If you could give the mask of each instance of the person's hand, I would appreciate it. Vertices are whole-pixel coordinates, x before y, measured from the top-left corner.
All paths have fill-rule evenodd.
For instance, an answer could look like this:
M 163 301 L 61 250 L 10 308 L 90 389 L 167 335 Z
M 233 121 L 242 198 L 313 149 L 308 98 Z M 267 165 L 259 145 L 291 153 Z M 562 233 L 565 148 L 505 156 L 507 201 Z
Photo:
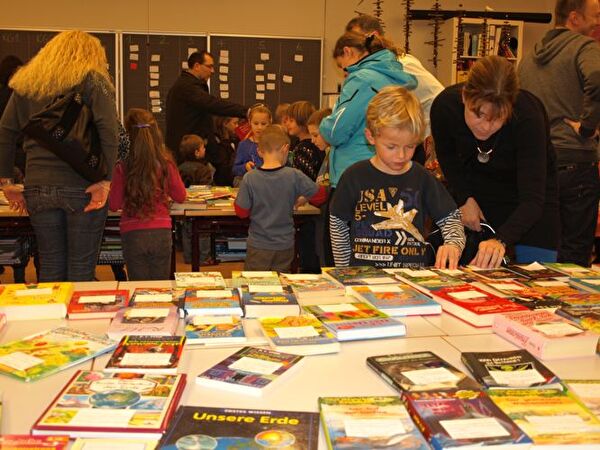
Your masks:
M 439 247 L 436 254 L 435 269 L 443 269 L 447 268 L 451 270 L 454 270 L 458 268 L 458 263 L 462 252 L 461 252 L 460 248 L 455 245 L 450 244 L 446 244 Z
M 23 193 L 23 185 L 17 185 L 9 184 L 2 188 L 5 196 L 8 201 L 10 209 L 19 213 L 22 214 L 26 212 L 26 204 L 25 199 Z
M 487 269 L 495 268 L 499 267 L 505 254 L 506 249 L 503 243 L 496 239 L 489 239 L 480 243 L 477 254 L 470 264 L 480 268 Z
M 482 220 L 486 220 L 478 204 L 474 198 L 469 197 L 465 203 L 465 204 L 460 207 L 461 217 L 462 224 L 468 228 L 475 231 L 481 231 L 481 226 L 480 224 Z
M 89 204 L 84 208 L 84 212 L 87 212 L 100 209 L 104 207 L 107 201 L 110 188 L 110 182 L 106 181 L 101 181 L 93 184 L 88 187 L 85 192 L 90 194 L 91 198 Z
M 297 209 L 302 206 L 308 203 L 308 199 L 306 197 L 302 196 L 299 196 L 294 205 L 294 209 Z
M 255 163 L 253 161 L 249 161 L 245 164 L 245 168 L 247 172 L 248 172 L 255 168 Z
M 571 127 L 575 132 L 578 136 L 580 134 L 581 122 L 579 121 L 574 121 L 564 117 L 563 121 Z M 596 129 L 595 133 L 591 136 L 591 138 L 595 138 L 599 135 L 600 131 L 599 129 Z

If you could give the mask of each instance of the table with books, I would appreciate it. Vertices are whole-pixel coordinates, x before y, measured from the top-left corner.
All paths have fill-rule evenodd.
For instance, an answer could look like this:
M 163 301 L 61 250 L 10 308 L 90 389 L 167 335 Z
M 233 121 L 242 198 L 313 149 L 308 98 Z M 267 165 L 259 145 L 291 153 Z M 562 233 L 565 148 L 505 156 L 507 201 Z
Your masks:
M 520 303 L 545 301 L 538 293 L 561 292 L 568 303 L 560 309 L 594 309 L 600 302 L 592 290 L 572 292 L 552 277 L 537 285 L 530 281 L 505 278 L 506 272 L 483 272 L 439 273 L 443 280 L 430 279 L 432 270 L 383 272 L 366 268 L 324 269 L 325 275 L 278 274 L 270 272 L 233 272 L 233 278 L 221 284 L 218 272 L 178 273 L 175 281 L 74 283 L 69 312 L 85 314 L 74 303 L 91 302 L 95 294 L 105 302 L 111 290 L 130 294 L 129 307 L 116 311 L 116 318 L 33 320 L 10 320 L 0 335 L 0 373 L 4 363 L 31 366 L 43 354 L 11 355 L 2 350 L 7 343 L 57 326 L 92 335 L 107 334 L 121 343 L 74 366 L 28 383 L 1 375 L 0 380 L 3 402 L 1 429 L 2 434 L 53 433 L 106 438 L 157 438 L 166 430 L 160 449 L 279 448 L 379 448 L 402 449 L 455 448 L 479 442 L 489 446 L 511 443 L 517 448 L 528 448 L 531 442 L 523 430 L 538 444 L 560 444 L 565 448 L 591 449 L 600 448 L 600 406 L 600 359 L 595 352 L 599 336 L 589 339 L 560 323 L 544 318 L 541 329 L 567 332 L 588 354 L 570 358 L 578 348 L 560 347 L 552 351 L 574 352 L 557 355 L 547 348 L 539 350 L 544 359 L 537 359 L 500 335 L 495 320 L 502 315 L 496 309 L 493 327 L 480 325 L 491 318 L 475 317 L 473 304 L 485 302 L 489 315 L 489 302 L 503 303 L 505 290 L 520 289 Z M 135 336 L 137 331 L 158 326 L 153 322 L 113 323 L 123 317 L 156 317 L 156 311 L 178 307 L 185 320 L 175 318 L 171 332 L 163 336 Z M 600 274 L 577 272 L 569 286 L 596 286 Z M 244 340 L 217 341 L 239 325 L 231 317 L 242 313 Z M 79 449 L 129 448 L 122 442 L 97 441 L 94 445 L 72 447 Z M 435 303 L 414 289 L 425 284 L 444 310 L 435 314 Z M 402 404 L 417 415 L 429 444 L 424 441 Z M 160 410 L 165 422 L 151 430 L 143 428 Z M 397 315 L 402 308 L 423 314 L 388 318 L 382 311 Z M 136 389 L 150 385 L 156 394 L 132 394 Z M 0 310 L 18 317 L 19 311 L 7 309 L 0 292 Z M 493 389 L 494 385 L 511 387 L 516 384 L 536 389 Z M 569 392 L 556 383 L 562 380 L 588 380 L 569 383 Z M 149 369 L 148 363 L 160 360 L 165 369 Z M 455 307 L 462 303 L 472 304 L 464 315 Z M 168 362 L 158 355 L 170 345 Z M 233 325 L 215 334 L 215 324 Z M 526 314 L 518 308 L 504 318 Z M 301 305 L 315 316 L 299 315 Z M 39 285 L 28 288 L 45 292 L 49 287 Z M 123 426 L 126 417 L 138 426 Z M 134 447 L 130 449 L 152 449 L 152 444 Z M 214 310 L 228 307 L 224 316 Z M 477 328 L 461 319 L 480 324 Z M 316 334 L 306 333 L 311 326 Z

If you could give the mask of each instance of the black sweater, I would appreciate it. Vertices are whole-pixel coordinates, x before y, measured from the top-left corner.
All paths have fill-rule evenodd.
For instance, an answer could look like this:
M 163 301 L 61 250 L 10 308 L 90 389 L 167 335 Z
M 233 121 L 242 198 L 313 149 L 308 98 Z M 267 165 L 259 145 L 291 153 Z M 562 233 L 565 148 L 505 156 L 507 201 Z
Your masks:
M 447 87 L 434 101 L 431 110 L 431 126 L 438 158 L 451 192 L 459 206 L 463 205 L 470 196 L 476 200 L 488 222 L 493 226 L 499 238 L 508 244 L 520 244 L 552 249 L 557 249 L 559 231 L 556 156 L 549 137 L 548 121 L 542 104 L 534 95 L 524 90 L 520 90 L 511 118 L 501 129 L 486 141 L 478 143 L 464 120 L 464 106 L 461 95 L 462 84 Z M 488 163 L 484 164 L 477 160 L 477 144 L 484 152 L 493 149 Z

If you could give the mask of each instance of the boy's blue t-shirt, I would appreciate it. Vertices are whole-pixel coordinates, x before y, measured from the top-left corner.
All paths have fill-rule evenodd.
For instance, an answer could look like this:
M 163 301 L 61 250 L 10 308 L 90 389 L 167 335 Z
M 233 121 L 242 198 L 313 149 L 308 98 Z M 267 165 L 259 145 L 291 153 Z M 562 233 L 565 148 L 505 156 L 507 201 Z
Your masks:
M 303 196 L 307 198 L 313 197 L 318 191 L 318 185 L 300 171 L 289 167 L 281 167 L 274 169 L 255 169 L 247 173 L 242 180 L 235 202 L 239 207 L 250 210 L 250 222 L 248 244 L 255 248 L 269 250 L 284 250 L 294 246 L 294 233 L 293 208 L 298 197 Z

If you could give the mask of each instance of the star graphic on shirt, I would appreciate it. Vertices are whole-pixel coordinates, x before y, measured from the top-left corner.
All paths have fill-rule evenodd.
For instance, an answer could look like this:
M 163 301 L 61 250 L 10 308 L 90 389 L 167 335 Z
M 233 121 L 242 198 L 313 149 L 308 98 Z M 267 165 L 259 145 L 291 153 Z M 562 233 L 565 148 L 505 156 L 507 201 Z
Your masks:
M 387 218 L 388 219 L 371 226 L 376 230 L 391 229 L 399 229 L 404 230 L 411 234 L 414 238 L 423 243 L 425 240 L 417 228 L 412 223 L 418 211 L 415 209 L 405 212 L 404 209 L 404 202 L 400 199 L 395 207 L 388 203 L 387 204 L 387 211 L 376 211 L 374 215 Z

